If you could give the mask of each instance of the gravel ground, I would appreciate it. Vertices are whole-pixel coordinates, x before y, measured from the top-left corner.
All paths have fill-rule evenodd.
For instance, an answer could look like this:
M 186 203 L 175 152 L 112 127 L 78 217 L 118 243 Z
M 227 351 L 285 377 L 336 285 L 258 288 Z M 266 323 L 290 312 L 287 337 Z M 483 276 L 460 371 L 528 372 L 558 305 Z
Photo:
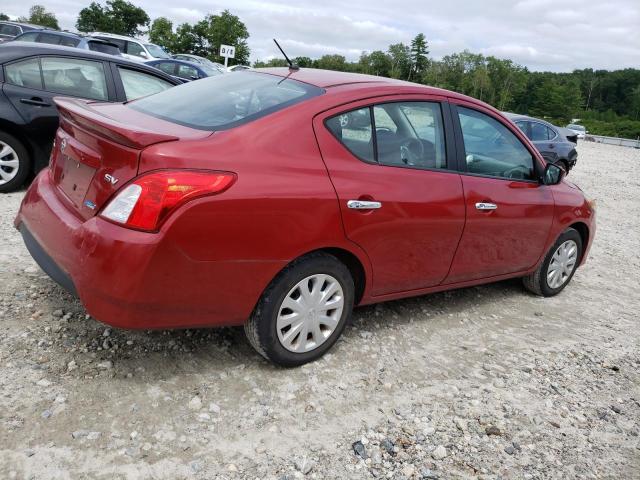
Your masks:
M 23 193 L 0 196 L 0 478 L 38 479 L 200 479 L 391 478 L 396 479 L 503 478 L 640 478 L 640 329 L 637 322 L 640 303 L 640 150 L 581 142 L 578 167 L 569 176 L 598 201 L 598 233 L 588 264 L 578 271 L 571 285 L 558 297 L 542 300 L 524 292 L 518 280 L 361 308 L 335 348 L 320 361 L 294 370 L 274 368 L 251 350 L 239 329 L 138 332 L 112 330 L 88 317 L 79 303 L 50 281 L 33 262 L 11 224 Z

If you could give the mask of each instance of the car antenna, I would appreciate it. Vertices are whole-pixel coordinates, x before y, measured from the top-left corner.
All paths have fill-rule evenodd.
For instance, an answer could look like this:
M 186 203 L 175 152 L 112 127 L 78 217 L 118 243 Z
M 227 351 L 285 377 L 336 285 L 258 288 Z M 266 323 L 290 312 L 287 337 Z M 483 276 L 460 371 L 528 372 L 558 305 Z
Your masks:
M 276 39 L 272 39 L 285 58 L 287 62 L 289 65 L 289 69 L 292 70 L 299 70 L 300 67 L 296 64 L 293 63 L 286 54 L 279 44 Z

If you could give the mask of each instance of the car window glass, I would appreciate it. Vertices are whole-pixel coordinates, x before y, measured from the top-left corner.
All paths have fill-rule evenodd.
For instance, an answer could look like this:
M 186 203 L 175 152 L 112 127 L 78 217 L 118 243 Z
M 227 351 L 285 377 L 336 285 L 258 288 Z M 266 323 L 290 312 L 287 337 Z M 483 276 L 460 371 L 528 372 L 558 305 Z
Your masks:
M 49 44 L 56 45 L 60 44 L 60 39 L 62 38 L 58 35 L 46 33 L 40 33 L 39 37 L 38 38 L 38 43 L 44 43 Z
M 102 62 L 98 62 L 71 58 L 42 57 L 42 68 L 45 90 L 85 98 L 104 100 L 108 99 L 105 74 Z
M 125 53 L 126 47 L 126 43 L 124 40 L 113 38 L 96 36 L 99 38 L 109 42 L 117 46 L 121 53 Z
M 142 54 L 144 51 L 143 47 L 139 44 L 134 42 L 126 42 L 126 49 L 127 49 L 126 53 L 128 54 L 142 57 L 143 55 Z
M 394 166 L 404 166 L 420 168 L 446 168 L 446 158 L 442 115 L 439 103 L 427 102 L 395 102 L 378 105 L 374 109 L 374 116 L 376 132 L 377 158 L 380 164 Z
M 21 32 L 19 28 L 17 26 L 9 24 L 0 24 L 0 35 L 9 36 L 16 36 L 20 34 Z
M 60 45 L 62 46 L 75 47 L 80 43 L 80 39 L 76 38 L 61 36 L 60 37 Z
M 461 107 L 457 107 L 458 113 L 462 131 L 468 172 L 477 174 L 523 180 L 531 180 L 535 179 L 533 156 L 514 134 L 502 123 L 487 115 L 474 110 Z
M 515 122 L 516 126 L 526 135 L 529 137 L 528 133 L 527 132 L 527 122 L 521 121 L 517 122 Z
M 548 127 L 547 128 L 547 135 L 549 140 L 551 140 L 555 138 L 556 136 L 556 132 Z
M 173 86 L 172 84 L 166 81 L 149 74 L 120 67 L 118 67 L 125 92 L 126 97 L 128 101 L 147 96 L 163 91 Z
M 170 62 L 162 62 L 152 65 L 154 66 L 162 71 L 171 75 L 174 75 L 175 68 L 175 64 Z
M 362 160 L 369 162 L 375 162 L 375 158 L 372 137 L 372 126 L 370 109 L 367 107 L 342 113 L 326 120 L 326 126 L 336 138 L 340 142 L 354 155 Z
M 199 78 L 199 74 L 197 70 L 193 67 L 185 65 L 178 65 L 178 69 L 177 74 L 178 77 L 188 79 Z
M 38 32 L 30 32 L 20 35 L 20 37 L 16 40 L 20 41 L 35 42 L 37 38 L 38 34 Z
M 36 89 L 42 89 L 42 80 L 39 62 L 37 58 L 32 58 L 25 60 L 9 64 L 5 66 L 5 79 L 6 83 L 19 86 Z
M 117 46 L 105 43 L 98 41 L 87 41 L 89 50 L 119 56 L 121 52 Z
M 540 123 L 536 122 L 531 122 L 531 135 L 530 139 L 533 141 L 545 141 L 549 139 L 549 129 L 544 125 Z

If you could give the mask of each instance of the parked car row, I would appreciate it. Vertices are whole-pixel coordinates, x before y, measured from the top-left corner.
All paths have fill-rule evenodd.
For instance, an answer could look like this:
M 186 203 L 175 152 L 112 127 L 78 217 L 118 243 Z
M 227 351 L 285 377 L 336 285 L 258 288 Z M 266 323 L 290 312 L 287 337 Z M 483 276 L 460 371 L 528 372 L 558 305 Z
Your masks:
M 2 60 L 9 100 L 23 108 L 46 101 L 41 90 L 61 79 L 82 75 L 94 100 L 55 98 L 61 119 L 48 169 L 39 174 L 27 192 L 15 222 L 32 256 L 52 278 L 78 297 L 92 317 L 113 326 L 139 329 L 243 325 L 249 341 L 261 355 L 280 365 L 296 366 L 319 358 L 337 341 L 355 306 L 520 277 L 527 289 L 540 296 L 554 296 L 563 290 L 586 259 L 595 231 L 595 209 L 580 189 L 563 180 L 565 170 L 545 160 L 525 133 L 532 135 L 534 119 L 517 118 L 520 128 L 495 108 L 464 95 L 405 82 L 355 74 L 308 69 L 266 69 L 207 78 L 115 105 L 103 100 L 130 100 L 131 75 L 136 78 L 135 97 L 149 92 L 149 85 L 162 81 L 166 87 L 178 80 L 155 69 L 155 78 L 142 69 L 151 67 L 110 56 L 58 59 L 60 51 L 44 50 Z M 546 142 L 555 141 L 551 127 L 547 127 Z M 102 55 L 70 48 L 79 55 Z

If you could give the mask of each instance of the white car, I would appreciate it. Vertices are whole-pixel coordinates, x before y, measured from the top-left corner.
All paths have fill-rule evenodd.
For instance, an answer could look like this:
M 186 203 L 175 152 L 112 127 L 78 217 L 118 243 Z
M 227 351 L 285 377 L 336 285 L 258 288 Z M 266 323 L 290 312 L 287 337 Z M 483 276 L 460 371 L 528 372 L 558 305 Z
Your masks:
M 567 124 L 566 128 L 572 131 L 576 134 L 579 139 L 584 139 L 586 134 L 588 133 L 584 126 L 576 124 Z
M 168 59 L 172 57 L 162 48 L 158 45 L 140 40 L 135 38 L 110 33 L 98 32 L 93 32 L 88 35 L 105 40 L 117 45 L 123 56 L 129 59 L 139 61 L 145 61 L 157 59 Z

